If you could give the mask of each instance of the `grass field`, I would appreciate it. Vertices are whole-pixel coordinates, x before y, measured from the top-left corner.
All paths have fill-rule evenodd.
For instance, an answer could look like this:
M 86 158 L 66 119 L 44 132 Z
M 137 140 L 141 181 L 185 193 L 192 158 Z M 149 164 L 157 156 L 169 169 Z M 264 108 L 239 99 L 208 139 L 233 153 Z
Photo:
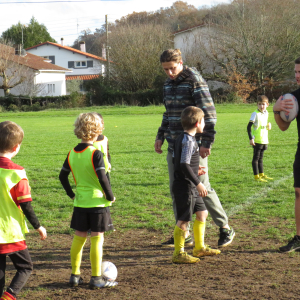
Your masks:
M 221 255 L 205 258 L 197 265 L 177 265 L 171 263 L 173 249 L 160 247 L 161 241 L 169 237 L 173 230 L 174 220 L 169 192 L 166 156 L 167 145 L 163 146 L 164 153 L 160 155 L 154 152 L 154 140 L 162 119 L 163 107 L 96 107 L 78 110 L 29 112 L 25 113 L 0 113 L 0 121 L 11 120 L 21 125 L 25 132 L 25 137 L 19 154 L 13 160 L 26 168 L 31 187 L 35 210 L 41 222 L 48 229 L 48 238 L 41 243 L 36 232 L 28 234 L 27 241 L 34 264 L 34 272 L 18 297 L 25 299 L 82 299 L 86 300 L 103 299 L 116 300 L 125 299 L 140 300 L 167 299 L 178 300 L 182 298 L 220 300 L 297 299 L 300 292 L 299 281 L 299 252 L 283 254 L 277 250 L 295 233 L 292 165 L 297 144 L 296 121 L 292 123 L 288 131 L 282 133 L 275 124 L 272 112 L 269 116 L 274 128 L 269 132 L 270 144 L 264 159 L 265 173 L 275 179 L 270 183 L 254 183 L 251 164 L 253 150 L 249 145 L 246 127 L 255 105 L 216 105 L 218 116 L 216 141 L 209 159 L 209 170 L 211 185 L 216 190 L 236 232 L 236 237 L 230 246 L 222 250 Z M 73 133 L 73 124 L 79 112 L 96 111 L 103 114 L 105 122 L 105 133 L 108 137 L 112 159 L 112 186 L 117 199 L 111 210 L 116 232 L 106 235 L 103 259 L 114 262 L 118 269 L 118 286 L 112 289 L 90 290 L 88 284 L 91 274 L 89 255 L 90 240 L 84 249 L 81 272 L 85 284 L 77 288 L 70 288 L 67 283 L 71 272 L 69 251 L 72 241 L 72 235 L 69 226 L 72 210 L 72 201 L 66 195 L 58 179 L 59 172 L 68 152 L 78 141 Z M 218 228 L 208 221 L 205 241 L 214 247 L 218 244 Z M 7 286 L 15 273 L 12 263 L 8 261 L 6 279 Z
M 65 194 L 58 179 L 59 172 L 69 150 L 79 142 L 73 133 L 73 124 L 79 112 L 96 111 L 103 115 L 105 123 L 105 134 L 109 139 L 110 152 L 112 157 L 112 187 L 117 199 L 112 209 L 115 227 L 120 230 L 139 228 L 146 228 L 170 233 L 174 222 L 169 194 L 166 155 L 167 144 L 163 146 L 164 153 L 160 156 L 154 152 L 154 140 L 162 118 L 164 106 L 148 107 L 95 107 L 78 110 L 61 110 L 21 113 L 0 113 L 0 121 L 11 120 L 24 127 L 25 135 L 20 152 L 13 161 L 25 167 L 31 185 L 35 211 L 48 232 L 65 233 L 69 232 L 69 223 L 72 211 L 72 202 Z M 273 126 L 269 134 L 270 142 L 269 148 L 265 153 L 264 163 L 265 173 L 274 179 L 271 183 L 254 183 L 251 165 L 252 153 L 249 143 L 246 128 L 251 114 L 255 109 L 255 105 L 226 105 L 216 105 L 218 117 L 216 139 L 209 161 L 209 174 L 212 187 L 216 190 L 223 205 L 229 216 L 237 217 L 247 215 L 254 225 L 260 223 L 267 223 L 270 218 L 280 220 L 277 227 L 265 228 L 266 235 L 284 240 L 288 237 L 282 233 L 281 226 L 290 227 L 290 237 L 294 233 L 294 197 L 292 171 L 292 165 L 297 144 L 296 120 L 292 123 L 288 131 L 282 132 L 278 129 L 271 112 L 269 119 Z M 273 107 L 268 107 L 270 113 Z

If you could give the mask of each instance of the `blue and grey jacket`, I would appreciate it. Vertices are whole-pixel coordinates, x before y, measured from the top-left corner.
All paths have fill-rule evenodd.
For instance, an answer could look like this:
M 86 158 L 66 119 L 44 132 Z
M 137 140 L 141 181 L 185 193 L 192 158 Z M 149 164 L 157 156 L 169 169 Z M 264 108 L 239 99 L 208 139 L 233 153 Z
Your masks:
M 163 90 L 164 97 L 163 99 L 166 110 L 163 116 L 162 122 L 155 139 L 164 141 L 166 139 L 168 143 L 168 151 L 172 153 L 174 148 L 175 141 L 177 138 L 183 131 L 181 123 L 181 113 L 187 106 L 196 106 L 203 110 L 205 122 L 204 133 L 196 135 L 197 141 L 201 141 L 201 145 L 206 148 L 210 148 L 213 143 L 216 132 L 214 128 L 217 120 L 215 107 L 206 82 L 195 68 L 184 66 L 183 70 L 175 80 L 167 79 L 164 85 Z

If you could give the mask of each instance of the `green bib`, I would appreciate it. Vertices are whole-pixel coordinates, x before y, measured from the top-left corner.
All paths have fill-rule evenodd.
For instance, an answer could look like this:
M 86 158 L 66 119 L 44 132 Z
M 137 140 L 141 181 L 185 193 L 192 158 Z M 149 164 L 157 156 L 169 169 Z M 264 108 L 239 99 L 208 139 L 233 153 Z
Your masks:
M 97 141 L 93 144 L 96 149 L 100 150 L 103 154 L 103 158 L 105 166 L 105 173 L 110 172 L 109 167 L 109 163 L 107 153 L 108 140 L 106 136 L 103 137 L 105 138 L 101 141 Z
M 71 150 L 68 156 L 69 165 L 71 169 L 75 181 L 76 187 L 76 194 L 74 202 L 74 206 L 77 207 L 87 208 L 94 207 L 104 207 L 111 206 L 111 201 L 106 200 L 103 190 L 100 184 L 95 170 L 93 164 L 93 155 L 97 148 L 90 146 L 84 150 L 80 152 L 75 152 L 74 149 Z
M 0 193 L 1 197 L 0 204 L 0 244 L 14 243 L 25 240 L 25 235 L 28 231 L 28 229 L 25 221 L 25 217 L 22 211 L 16 204 L 13 200 L 11 196 L 10 191 L 19 181 L 23 179 L 27 179 L 25 170 L 16 170 L 4 169 L 0 168 Z
M 268 118 L 268 112 L 264 113 L 261 113 L 258 109 L 254 111 L 256 112 L 257 124 L 255 121 L 256 127 L 254 124 L 252 127 L 252 136 L 254 136 L 254 142 L 260 144 L 268 144 L 268 132 L 267 128 Z

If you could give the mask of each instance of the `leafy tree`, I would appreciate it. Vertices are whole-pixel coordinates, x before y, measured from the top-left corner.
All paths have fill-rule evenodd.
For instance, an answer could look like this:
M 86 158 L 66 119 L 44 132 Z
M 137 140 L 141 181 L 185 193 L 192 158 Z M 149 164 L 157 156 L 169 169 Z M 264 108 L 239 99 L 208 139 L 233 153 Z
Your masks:
M 199 10 L 192 5 L 182 1 L 175 1 L 171 7 L 163 8 L 154 12 L 148 12 L 144 11 L 139 13 L 133 12 L 133 13 L 121 18 L 120 20 L 116 20 L 116 25 L 120 25 L 129 24 L 133 25 L 153 23 L 168 26 L 170 29 L 170 31 L 175 31 L 185 29 L 189 27 L 197 25 L 202 22 L 203 15 L 201 14 Z
M 22 27 L 23 29 L 23 48 L 31 47 L 40 43 L 48 41 L 52 42 L 56 42 L 50 35 L 47 30 L 46 26 L 38 23 L 36 19 L 32 17 L 27 27 L 26 25 L 20 23 L 13 25 L 8 29 L 2 33 L 2 39 L 10 41 L 14 44 L 22 44 Z

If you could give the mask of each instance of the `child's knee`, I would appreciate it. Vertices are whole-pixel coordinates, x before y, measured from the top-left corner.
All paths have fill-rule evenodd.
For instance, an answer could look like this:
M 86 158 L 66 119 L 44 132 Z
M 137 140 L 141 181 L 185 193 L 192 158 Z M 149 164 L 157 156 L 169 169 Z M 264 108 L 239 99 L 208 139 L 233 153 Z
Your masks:
M 208 211 L 206 210 L 202 211 L 197 211 L 196 214 L 196 219 L 201 222 L 205 222 L 208 215 Z

